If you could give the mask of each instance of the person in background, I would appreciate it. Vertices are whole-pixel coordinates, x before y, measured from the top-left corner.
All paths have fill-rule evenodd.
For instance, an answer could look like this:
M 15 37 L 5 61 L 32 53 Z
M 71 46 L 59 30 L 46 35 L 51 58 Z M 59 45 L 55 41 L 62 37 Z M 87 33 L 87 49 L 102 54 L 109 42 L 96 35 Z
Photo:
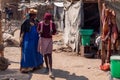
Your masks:
M 13 12 L 12 8 L 5 7 L 5 10 L 6 18 L 9 22 L 13 17 Z
M 13 12 L 12 8 L 9 8 L 8 14 L 9 18 L 9 20 L 13 19 Z
M 40 22 L 39 21 L 38 28 L 37 30 L 40 35 L 40 40 L 38 46 L 38 50 L 43 54 L 46 66 L 46 71 L 44 72 L 49 72 L 49 76 L 52 77 L 54 77 L 52 71 L 52 54 L 53 44 L 52 35 L 55 35 L 56 33 L 56 29 L 55 25 L 52 20 L 52 15 L 49 13 L 45 13 L 44 16 L 44 20 Z
M 101 58 L 101 36 L 98 36 L 95 41 L 96 44 L 98 48 L 97 54 L 97 58 Z
M 23 19 L 29 19 L 29 12 L 30 8 L 26 8 L 25 11 L 24 16 L 23 14 Z
M 5 15 L 7 20 L 9 20 L 9 16 L 8 15 L 9 11 L 8 7 L 5 7 Z
M 38 68 L 43 65 L 43 57 L 37 50 L 39 35 L 37 32 L 37 25 L 38 23 L 35 19 L 37 14 L 37 10 L 33 9 L 30 9 L 29 14 L 29 19 L 26 19 L 21 26 L 20 37 L 21 54 L 20 70 L 21 72 L 25 73 L 33 71 L 33 70 Z

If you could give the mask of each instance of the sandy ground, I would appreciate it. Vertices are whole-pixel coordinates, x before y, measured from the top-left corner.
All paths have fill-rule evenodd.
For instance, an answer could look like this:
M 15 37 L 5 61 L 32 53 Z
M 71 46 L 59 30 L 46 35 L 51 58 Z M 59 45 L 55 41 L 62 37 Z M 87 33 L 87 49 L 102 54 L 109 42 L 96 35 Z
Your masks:
M 20 63 L 20 48 L 18 47 L 6 47 L 4 53 L 5 53 L 5 57 L 9 59 L 11 64 L 8 68 L 8 69 L 4 71 L 0 71 L 0 80 L 2 80 L 4 78 L 14 78 L 18 80 L 109 80 L 109 72 L 104 72 L 100 70 L 99 71 L 100 59 L 92 59 L 79 56 L 73 55 L 73 53 L 69 51 L 61 51 L 57 49 L 60 48 L 62 44 L 56 42 L 62 39 L 58 37 L 62 36 L 61 35 L 57 35 L 55 36 L 54 37 L 54 41 L 58 44 L 60 45 L 58 45 L 54 44 L 53 59 L 53 71 L 55 78 L 53 79 L 49 78 L 48 74 L 44 74 L 44 68 L 43 68 L 32 73 L 25 74 L 21 73 L 20 73 L 19 69 Z

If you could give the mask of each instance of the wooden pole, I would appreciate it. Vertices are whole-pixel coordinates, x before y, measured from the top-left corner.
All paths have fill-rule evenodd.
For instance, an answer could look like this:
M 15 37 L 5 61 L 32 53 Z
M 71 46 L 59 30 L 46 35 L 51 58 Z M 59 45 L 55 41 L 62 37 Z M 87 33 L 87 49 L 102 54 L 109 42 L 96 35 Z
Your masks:
M 2 31 L 1 18 L 2 15 L 0 10 L 0 57 L 4 57 L 4 47 L 3 42 Z
M 104 0 L 98 0 L 98 5 L 100 17 L 100 36 L 102 33 L 102 16 L 101 18 L 102 14 L 102 5 L 104 2 Z M 102 66 L 105 62 L 106 57 L 105 50 L 105 44 L 102 40 L 100 44 L 101 44 L 101 64 Z

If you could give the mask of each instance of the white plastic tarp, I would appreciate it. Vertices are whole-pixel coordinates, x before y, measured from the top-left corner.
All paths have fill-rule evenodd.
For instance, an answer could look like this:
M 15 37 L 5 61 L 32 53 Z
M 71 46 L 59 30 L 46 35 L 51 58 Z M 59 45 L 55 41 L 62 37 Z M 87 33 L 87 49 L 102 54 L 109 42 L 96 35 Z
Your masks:
M 80 29 L 83 25 L 83 5 L 82 0 L 78 1 L 76 1 L 73 3 L 66 1 L 64 4 L 65 12 L 64 16 L 65 14 L 65 21 L 64 36 L 64 43 L 72 48 L 75 52 L 79 52 L 80 45 L 79 47 L 80 41 L 80 36 L 79 31 Z
M 63 7 L 63 5 L 64 7 L 63 2 L 54 2 L 54 5 L 58 7 Z

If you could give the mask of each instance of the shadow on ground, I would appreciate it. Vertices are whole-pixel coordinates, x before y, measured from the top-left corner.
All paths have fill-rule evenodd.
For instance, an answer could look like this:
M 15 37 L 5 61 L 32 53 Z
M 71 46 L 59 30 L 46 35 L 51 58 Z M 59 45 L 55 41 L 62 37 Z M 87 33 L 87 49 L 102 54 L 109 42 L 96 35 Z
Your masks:
M 20 64 L 20 62 L 14 61 L 10 61 L 10 65 L 11 63 Z
M 55 78 L 64 78 L 62 79 L 67 80 L 90 80 L 86 77 L 81 75 L 81 76 L 76 75 L 75 73 L 70 74 L 70 72 L 69 71 L 65 71 L 58 69 L 53 69 L 53 72 L 55 77 L 53 80 L 55 80 Z M 45 68 L 44 70 L 44 68 L 38 71 L 33 72 L 36 74 L 43 74 L 48 75 L 44 73 Z
M 19 69 L 8 69 L 4 71 L 0 71 L 0 80 L 10 80 L 10 78 L 12 78 L 16 80 L 30 80 L 32 76 L 32 73 L 28 73 L 26 74 L 20 73 Z

